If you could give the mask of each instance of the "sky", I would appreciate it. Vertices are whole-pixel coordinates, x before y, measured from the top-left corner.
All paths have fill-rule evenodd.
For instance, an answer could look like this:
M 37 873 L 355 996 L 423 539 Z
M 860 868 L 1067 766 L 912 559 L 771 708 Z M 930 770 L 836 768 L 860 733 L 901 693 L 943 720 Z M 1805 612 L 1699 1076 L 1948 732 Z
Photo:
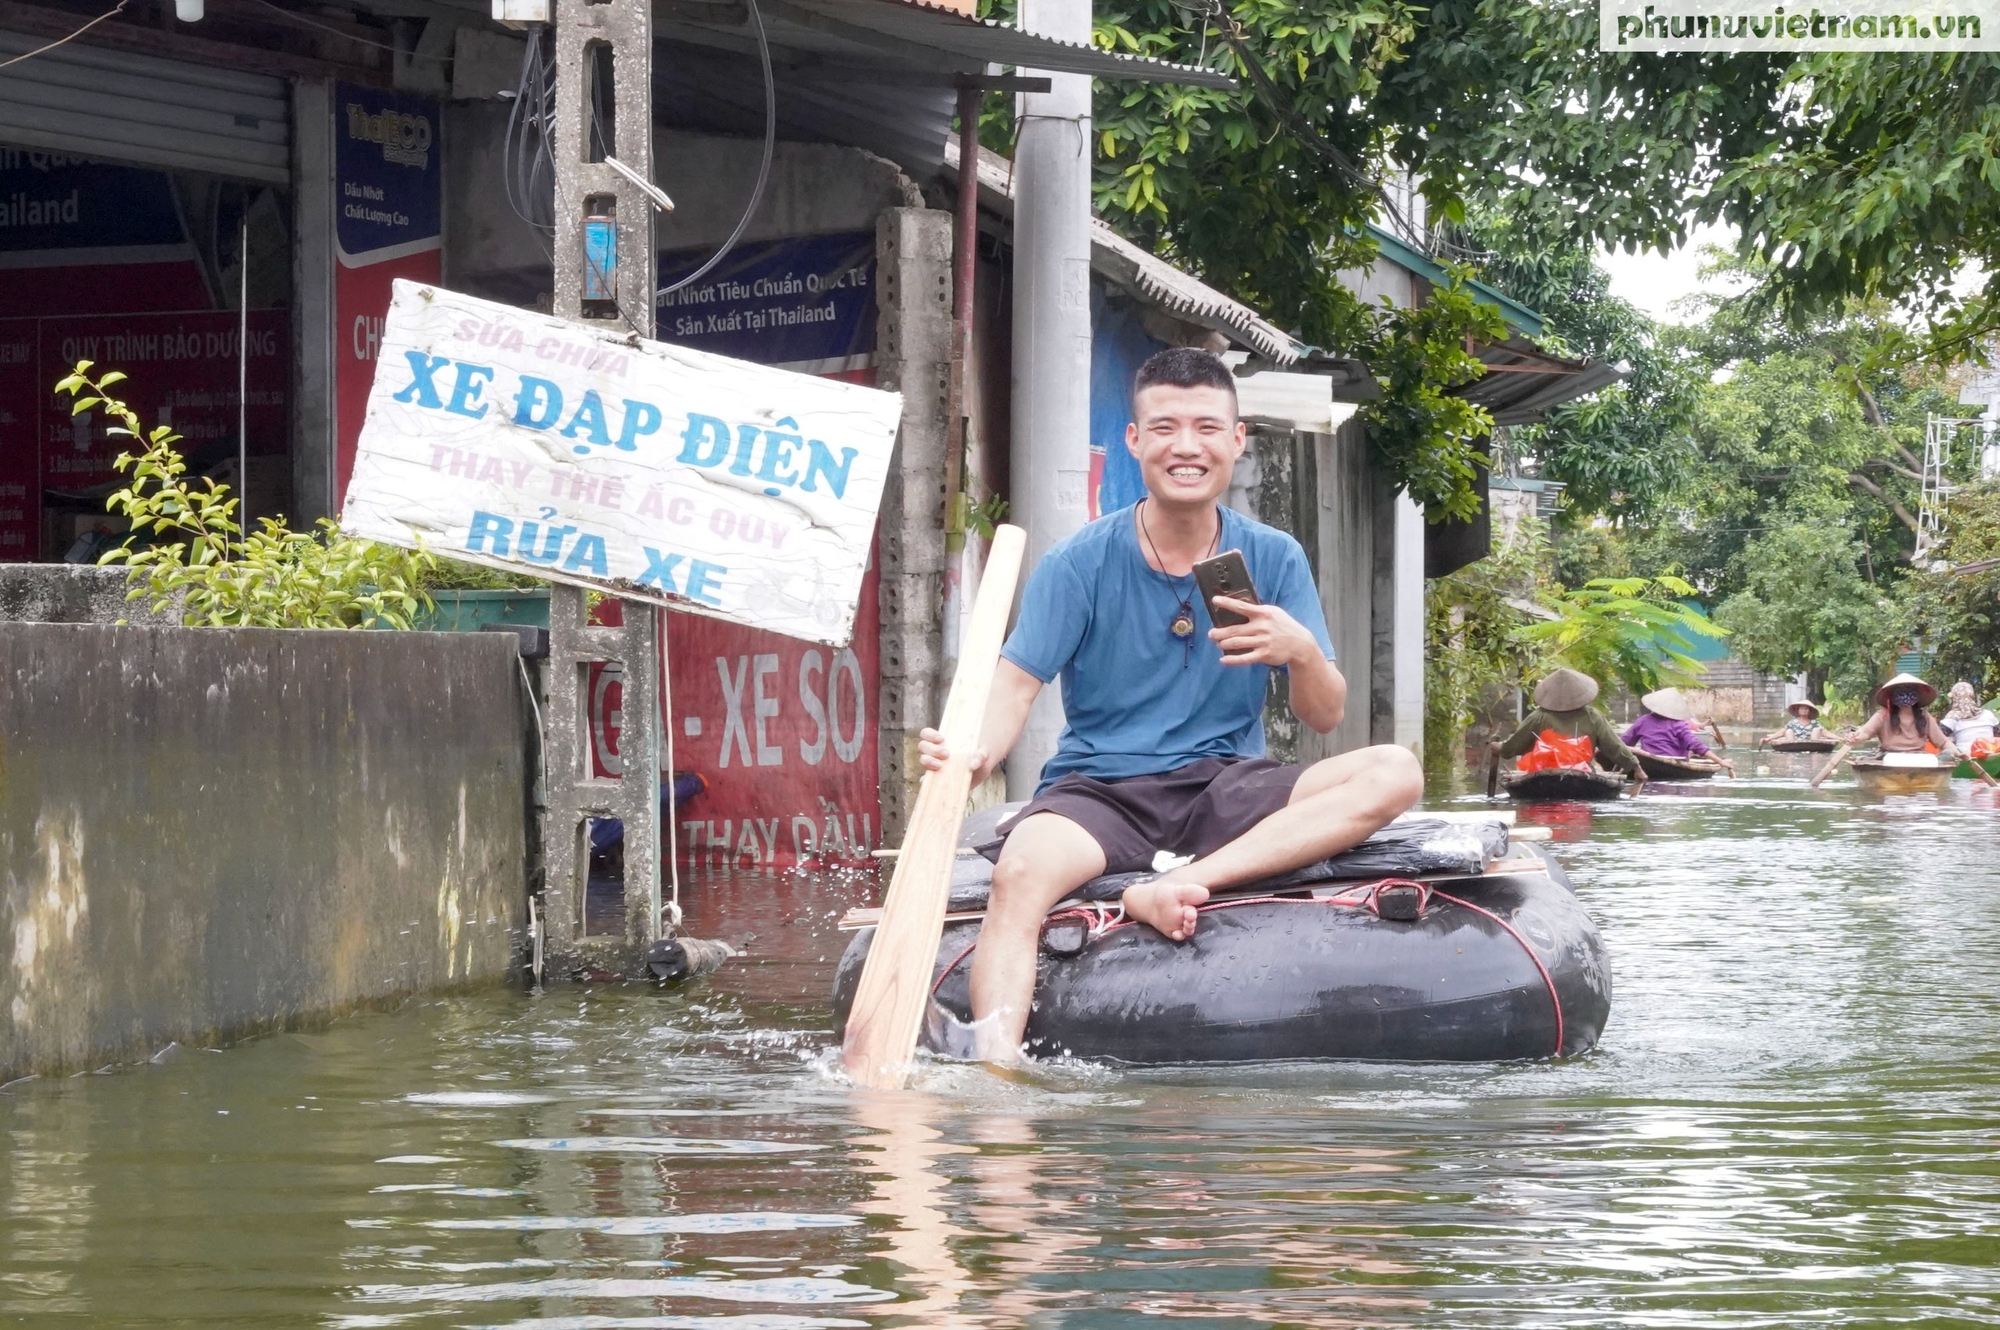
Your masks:
M 1697 270 L 1701 262 L 1700 251 L 1704 245 L 1715 244 L 1727 247 L 1735 240 L 1733 228 L 1709 226 L 1698 229 L 1681 249 L 1665 257 L 1653 250 L 1631 255 L 1618 250 L 1600 253 L 1599 263 L 1611 276 L 1611 293 L 1626 300 L 1657 320 L 1681 324 L 1692 321 L 1696 315 L 1674 307 L 1680 300 L 1703 289 Z

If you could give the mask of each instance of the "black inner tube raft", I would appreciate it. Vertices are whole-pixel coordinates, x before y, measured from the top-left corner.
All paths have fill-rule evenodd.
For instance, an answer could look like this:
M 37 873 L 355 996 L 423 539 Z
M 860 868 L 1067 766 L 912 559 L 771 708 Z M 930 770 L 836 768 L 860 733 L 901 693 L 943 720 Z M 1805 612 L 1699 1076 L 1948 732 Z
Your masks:
M 1195 937 L 1178 945 L 1136 923 L 1087 935 L 1062 916 L 1045 936 L 1026 1044 L 1031 1054 L 1138 1065 L 1298 1060 L 1491 1061 L 1579 1054 L 1594 1046 L 1608 1016 L 1612 982 L 1603 942 L 1557 865 L 1536 849 L 1527 869 L 1442 881 L 1418 920 L 1397 922 L 1377 917 L 1347 882 L 1221 895 L 1204 910 Z M 960 1021 L 970 1019 L 967 958 L 978 936 L 979 919 L 948 921 L 933 968 L 936 1001 Z M 842 1026 L 874 931 L 858 932 L 837 970 L 833 1007 Z M 961 872 L 979 872 L 984 860 L 962 861 Z M 1065 929 L 1072 937 L 1049 945 Z

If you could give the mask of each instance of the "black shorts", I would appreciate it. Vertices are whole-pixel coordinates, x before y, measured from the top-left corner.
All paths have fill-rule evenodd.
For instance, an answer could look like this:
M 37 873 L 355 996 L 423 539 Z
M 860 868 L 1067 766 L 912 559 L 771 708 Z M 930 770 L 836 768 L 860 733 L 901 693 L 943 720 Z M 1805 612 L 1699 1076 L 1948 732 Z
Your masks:
M 1002 831 L 1039 812 L 1056 813 L 1080 825 L 1104 850 L 1107 874 L 1150 870 L 1156 851 L 1199 857 L 1224 846 L 1288 803 L 1303 768 L 1269 759 L 1204 758 L 1170 772 L 1107 780 L 1072 773 L 1062 776 L 1033 799 Z M 980 849 L 996 859 L 1003 840 Z

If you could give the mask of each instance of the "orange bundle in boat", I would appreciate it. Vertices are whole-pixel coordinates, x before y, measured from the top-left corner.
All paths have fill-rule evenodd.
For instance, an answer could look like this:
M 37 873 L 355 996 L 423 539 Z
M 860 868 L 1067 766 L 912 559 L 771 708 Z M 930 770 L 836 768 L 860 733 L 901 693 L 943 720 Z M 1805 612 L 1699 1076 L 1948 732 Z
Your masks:
M 1983 738 L 1972 741 L 1968 755 L 1973 761 L 1981 760 L 2000 752 L 2000 741 L 1993 738 Z
M 1590 767 L 1594 759 L 1594 743 L 1588 735 L 1567 736 L 1546 728 L 1538 737 L 1533 748 L 1517 760 L 1517 768 L 1524 772 L 1546 771 L 1572 767 Z

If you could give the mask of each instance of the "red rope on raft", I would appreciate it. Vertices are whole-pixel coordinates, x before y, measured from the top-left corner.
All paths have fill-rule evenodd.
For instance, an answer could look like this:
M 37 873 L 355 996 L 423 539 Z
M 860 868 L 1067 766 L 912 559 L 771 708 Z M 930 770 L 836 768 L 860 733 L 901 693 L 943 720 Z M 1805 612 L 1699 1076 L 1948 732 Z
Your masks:
M 1420 893 L 1420 911 L 1433 896 L 1470 910 L 1496 923 L 1519 944 L 1537 970 L 1549 993 L 1556 1023 L 1555 1057 L 1562 1054 L 1566 1036 L 1564 1014 L 1555 980 L 1530 943 L 1514 926 L 1495 912 L 1424 883 L 1403 879 L 1389 878 L 1348 888 L 1332 896 L 1312 897 L 1266 895 L 1213 900 L 1197 907 L 1197 914 L 1257 904 L 1321 905 L 1368 909 L 1379 916 L 1378 896 L 1385 887 L 1414 886 Z M 1115 920 L 1102 906 L 1073 906 L 1047 915 L 1045 922 L 1076 921 L 1090 927 L 1093 940 L 1121 928 L 1134 926 L 1135 921 L 1122 917 L 1122 906 Z M 931 990 L 934 998 L 950 975 L 977 947 L 976 937 L 939 974 Z
M 1443 891 L 1434 891 L 1435 895 L 1486 917 L 1496 923 L 1518 942 L 1540 974 L 1549 992 L 1556 1021 L 1556 1044 L 1553 1056 L 1560 1056 L 1565 1042 L 1565 1030 L 1564 1015 L 1557 988 L 1552 976 L 1531 945 L 1509 922 L 1494 912 Z

